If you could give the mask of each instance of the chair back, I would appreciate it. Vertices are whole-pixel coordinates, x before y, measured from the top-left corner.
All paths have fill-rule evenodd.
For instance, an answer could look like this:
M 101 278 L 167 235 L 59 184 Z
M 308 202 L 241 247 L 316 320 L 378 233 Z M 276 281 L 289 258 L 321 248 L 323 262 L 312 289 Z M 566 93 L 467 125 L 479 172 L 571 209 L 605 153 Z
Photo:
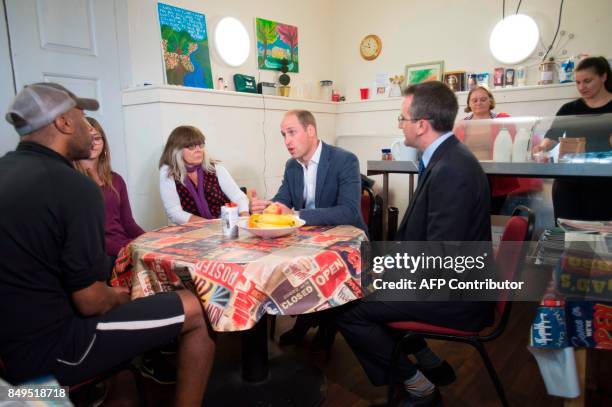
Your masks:
M 501 239 L 495 260 L 499 275 L 502 280 L 514 281 L 519 277 L 528 247 L 528 243 L 520 244 L 515 242 L 529 242 L 532 238 L 535 222 L 535 216 L 531 210 L 521 205 L 516 207 L 511 217 L 506 224 Z M 503 293 L 496 303 L 496 311 L 501 317 L 500 323 L 497 330 L 503 331 L 509 318 L 511 303 L 507 293 Z M 525 213 L 526 217 L 520 214 Z
M 375 205 L 374 194 L 373 190 L 370 187 L 364 186 L 362 187 L 361 202 L 361 212 L 364 222 L 370 228 L 373 217 Z

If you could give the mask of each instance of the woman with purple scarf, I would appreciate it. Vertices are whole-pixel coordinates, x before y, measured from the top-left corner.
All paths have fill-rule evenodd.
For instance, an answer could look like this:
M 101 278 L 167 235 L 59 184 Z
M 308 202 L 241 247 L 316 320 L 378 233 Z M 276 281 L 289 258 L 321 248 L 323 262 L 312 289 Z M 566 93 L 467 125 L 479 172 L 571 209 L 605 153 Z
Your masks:
M 205 149 L 205 137 L 200 130 L 192 126 L 179 126 L 171 132 L 159 162 L 160 170 L 160 192 L 165 211 L 170 221 L 176 224 L 182 224 L 203 219 L 213 219 L 219 217 L 221 208 L 225 203 L 234 202 L 238 204 L 240 215 L 245 216 L 249 214 L 249 203 L 247 197 L 240 189 L 227 170 L 209 157 Z

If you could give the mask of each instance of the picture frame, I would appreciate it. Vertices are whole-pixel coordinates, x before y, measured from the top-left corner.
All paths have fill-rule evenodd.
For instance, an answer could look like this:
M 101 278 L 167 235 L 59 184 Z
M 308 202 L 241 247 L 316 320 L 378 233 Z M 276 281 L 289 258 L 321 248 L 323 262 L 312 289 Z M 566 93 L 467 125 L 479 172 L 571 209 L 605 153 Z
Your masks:
M 443 81 L 449 88 L 455 92 L 464 91 L 466 90 L 466 71 L 448 71 L 444 73 Z
M 515 69 L 511 68 L 509 68 L 505 70 L 505 76 L 504 74 L 505 80 L 505 87 L 514 87 L 515 85 L 515 81 L 516 73 Z
M 406 65 L 405 72 L 405 80 L 404 85 L 407 86 L 434 80 L 442 81 L 444 70 L 444 61 L 433 61 L 429 62 Z
M 475 72 L 469 72 L 467 73 L 466 74 L 466 91 L 469 91 L 473 89 L 478 86 L 477 80 L 478 74 Z
M 502 67 L 496 67 L 498 68 L 494 68 L 493 75 L 493 86 L 496 88 L 500 88 L 504 86 L 504 68 Z

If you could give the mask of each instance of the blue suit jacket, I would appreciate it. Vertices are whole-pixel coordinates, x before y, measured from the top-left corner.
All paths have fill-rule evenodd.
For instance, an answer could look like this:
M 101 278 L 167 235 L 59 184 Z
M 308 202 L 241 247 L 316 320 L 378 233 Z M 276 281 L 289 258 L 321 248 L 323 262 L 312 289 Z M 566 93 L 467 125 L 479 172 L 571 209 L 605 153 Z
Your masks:
M 307 225 L 351 225 L 359 228 L 367 232 L 361 213 L 361 182 L 358 159 L 354 154 L 340 148 L 329 145 L 321 141 L 322 149 L 317 171 L 315 202 L 315 209 L 304 209 L 304 174 L 303 169 L 296 159 L 291 158 L 287 161 L 282 184 L 273 200 L 299 211 L 300 217 L 305 220 Z

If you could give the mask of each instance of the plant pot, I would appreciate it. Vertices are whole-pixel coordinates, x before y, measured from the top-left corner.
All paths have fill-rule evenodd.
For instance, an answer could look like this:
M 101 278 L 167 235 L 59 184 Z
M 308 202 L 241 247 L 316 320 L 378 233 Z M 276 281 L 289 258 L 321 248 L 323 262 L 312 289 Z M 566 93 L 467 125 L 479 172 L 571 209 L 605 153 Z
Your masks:
M 280 86 L 279 88 L 279 92 L 280 96 L 287 97 L 289 97 L 291 88 L 290 86 Z

